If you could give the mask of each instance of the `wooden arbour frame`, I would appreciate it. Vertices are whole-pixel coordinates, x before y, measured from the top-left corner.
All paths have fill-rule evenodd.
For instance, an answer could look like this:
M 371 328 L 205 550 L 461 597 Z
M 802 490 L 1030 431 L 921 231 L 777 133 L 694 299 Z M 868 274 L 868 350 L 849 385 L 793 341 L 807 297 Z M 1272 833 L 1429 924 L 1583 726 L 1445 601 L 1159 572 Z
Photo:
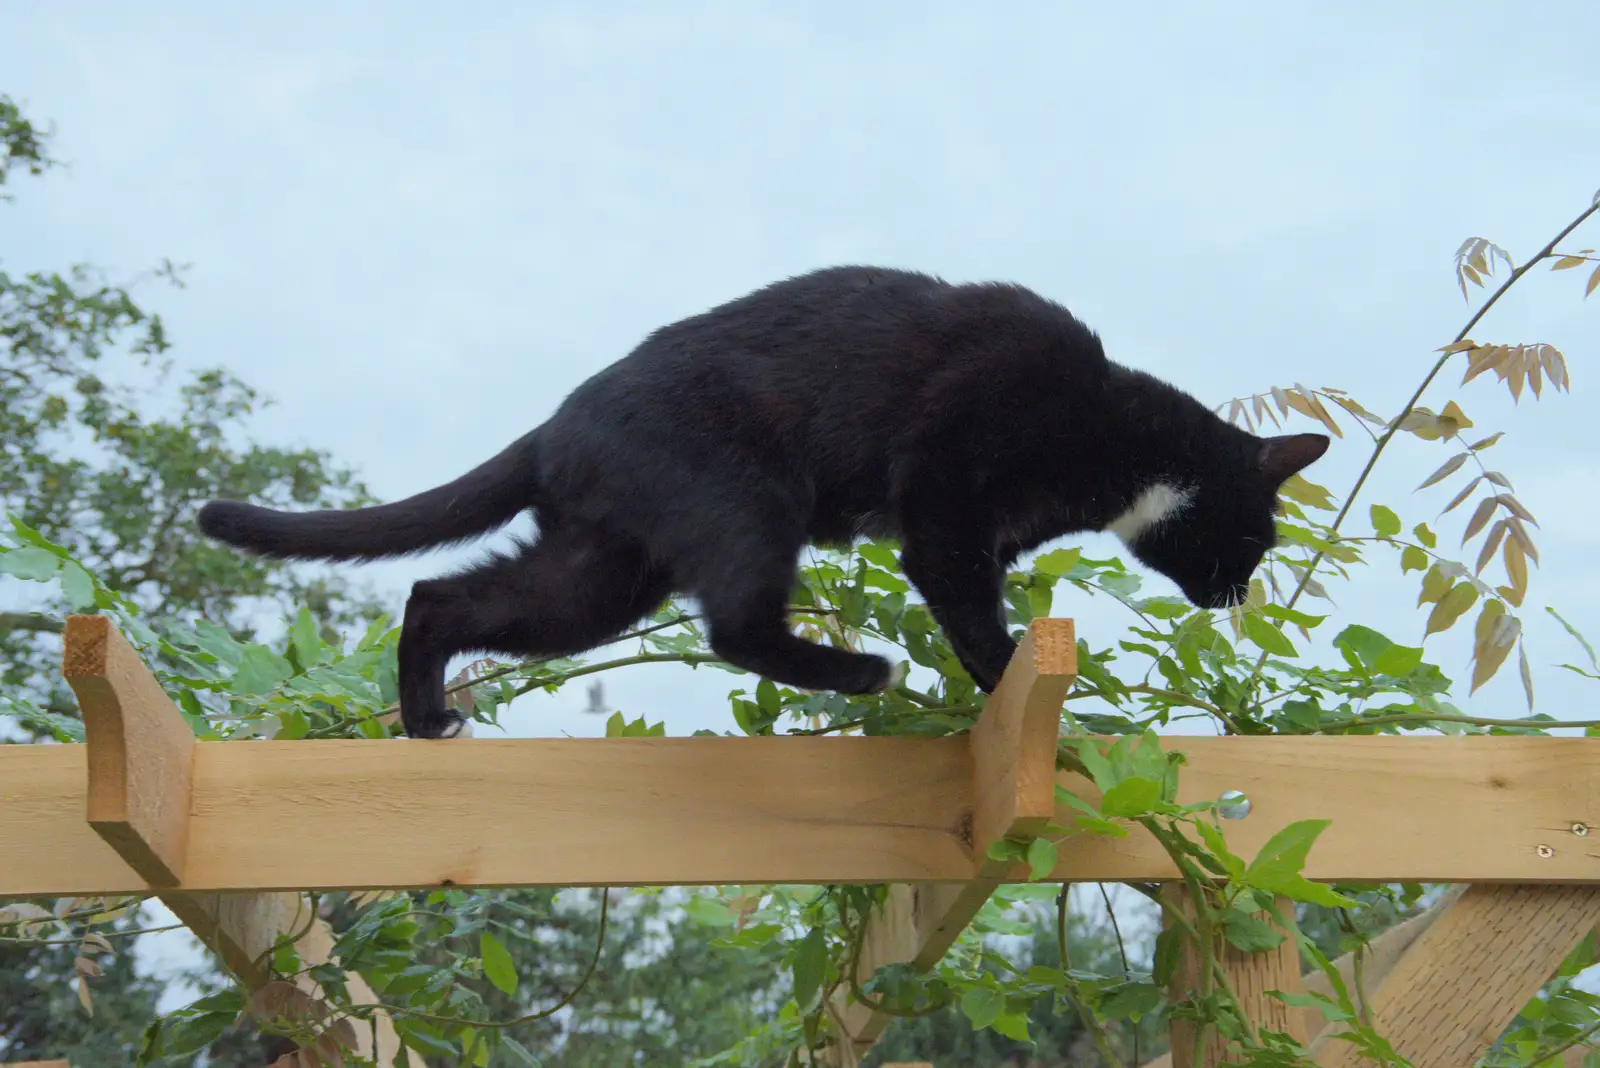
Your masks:
M 1092 786 L 1055 768 L 1061 706 L 1077 672 L 1072 621 L 1036 619 L 973 731 L 945 738 L 871 737 L 373 740 L 200 742 L 133 649 L 105 616 L 71 616 L 66 627 L 62 671 L 81 703 L 88 741 L 81 745 L 0 746 L 0 897 L 156 893 L 247 986 L 263 983 L 262 954 L 286 933 L 304 931 L 297 946 L 305 962 L 327 961 L 332 942 L 327 926 L 305 915 L 304 890 L 457 886 L 892 883 L 888 904 L 868 932 L 862 972 L 900 961 L 931 968 L 998 885 L 1026 875 L 987 856 L 994 840 L 1034 836 L 1056 817 L 1055 782 L 1092 797 Z M 1288 821 L 1331 818 L 1304 873 L 1315 880 L 1416 880 L 1464 885 L 1432 911 L 1384 934 L 1367 953 L 1366 972 L 1378 1029 L 1420 1068 L 1468 1068 L 1600 916 L 1600 854 L 1588 832 L 1600 824 L 1600 739 L 1533 737 L 1171 737 L 1164 743 L 1187 754 L 1179 800 L 1198 800 L 1241 789 L 1252 801 L 1249 816 L 1227 827 L 1231 847 L 1248 857 Z M 1312 1043 L 1319 1065 L 1351 1065 L 1349 1044 L 1329 1041 L 1314 1010 L 1289 1010 L 1265 991 L 1310 986 L 1289 948 L 1226 962 L 1249 1012 Z M 1137 830 L 1127 840 L 1075 839 L 1062 847 L 1053 881 L 1170 881 L 1177 875 L 1160 847 Z M 838 1068 L 854 1066 L 888 1021 L 842 996 L 829 1007 L 839 1036 L 827 1054 Z M 379 1021 L 376 1050 L 362 1027 L 363 1053 L 391 1060 L 400 1047 L 391 1023 Z

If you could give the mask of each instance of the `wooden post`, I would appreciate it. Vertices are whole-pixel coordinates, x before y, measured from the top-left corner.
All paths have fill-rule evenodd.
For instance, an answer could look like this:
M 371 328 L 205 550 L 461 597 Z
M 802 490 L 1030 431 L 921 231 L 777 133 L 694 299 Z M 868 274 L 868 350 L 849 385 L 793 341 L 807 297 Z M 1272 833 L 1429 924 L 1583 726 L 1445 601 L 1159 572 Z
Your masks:
M 1418 1068 L 1454 1068 L 1475 1063 L 1555 970 L 1577 942 L 1600 921 L 1600 886 L 1472 886 L 1405 951 L 1386 980 L 1368 994 L 1375 1029 Z M 1357 1068 L 1361 1062 L 1355 1049 L 1332 1029 L 1322 1034 L 1312 1050 L 1318 1064 L 1328 1068 Z
M 1401 956 L 1466 888 L 1458 886 L 1423 912 L 1397 924 L 1373 938 L 1362 954 L 1362 970 L 1368 989 L 1375 989 L 1386 979 Z M 1309 1006 L 1295 1010 L 1300 1016 L 1299 1028 L 1298 1035 L 1316 1036 L 1326 1028 L 1325 1018 L 1319 1009 Z M 1319 969 L 1302 973 L 1301 988 L 1307 993 L 1333 997 L 1332 985 L 1324 973 Z M 1348 989 L 1354 989 L 1355 975 L 1355 955 L 1353 951 L 1335 959 L 1332 964 Z M 1169 1051 L 1145 1063 L 1144 1068 L 1172 1068 L 1172 1056 Z
M 1238 950 L 1219 938 L 1221 973 L 1236 994 L 1240 1009 L 1258 1031 L 1267 1030 L 1285 1033 L 1304 1043 L 1306 1037 L 1300 1011 L 1267 994 L 1273 990 L 1296 994 L 1303 991 L 1298 947 L 1291 933 L 1278 928 L 1286 936 L 1276 949 L 1255 953 Z M 1175 1018 L 1170 1022 L 1172 1068 L 1216 1068 L 1236 1047 L 1224 1040 L 1215 1027 L 1208 1027 L 1198 1060 L 1194 1060 L 1197 1021 Z M 1174 1002 L 1185 1000 L 1201 989 L 1201 968 L 1207 964 L 1206 955 L 1192 940 L 1185 943 L 1169 989 L 1169 999 Z M 1166 907 L 1192 920 L 1192 903 L 1183 884 L 1172 884 L 1164 891 Z M 1294 917 L 1293 901 L 1280 897 L 1275 906 L 1292 925 Z
M 972 771 L 971 808 L 962 822 L 970 826 L 970 852 L 977 876 L 962 884 L 893 885 L 882 912 L 868 921 L 858 979 L 864 981 L 884 965 L 908 962 L 918 970 L 932 969 L 1000 884 L 1021 877 L 1012 864 L 989 858 L 989 845 L 1008 838 L 1030 839 L 1038 834 L 1055 814 L 1056 753 L 1062 704 L 1076 677 L 1076 639 L 1071 619 L 1035 619 L 968 738 Z M 878 1039 L 890 1018 L 850 999 L 843 991 L 832 1006 L 841 1048 L 835 1059 L 840 1068 L 849 1068 Z
M 270 979 L 269 953 L 280 940 L 298 935 L 295 946 L 304 964 L 314 965 L 330 961 L 333 939 L 327 924 L 311 914 L 309 901 L 298 893 L 179 892 L 171 888 L 182 882 L 190 859 L 195 741 L 193 731 L 135 651 L 104 616 L 69 616 L 64 636 L 63 674 L 78 697 L 86 727 L 87 823 L 133 870 L 160 891 L 158 897 L 249 988 L 259 987 Z M 371 1028 L 356 1028 L 357 1052 L 388 1066 L 402 1049 L 391 1019 L 380 1016 L 375 1049 Z M 377 996 L 358 974 L 346 979 L 356 1001 L 375 1002 Z M 302 975 L 296 982 L 309 993 L 318 994 L 314 982 Z M 423 1064 L 413 1051 L 406 1053 L 415 1068 Z

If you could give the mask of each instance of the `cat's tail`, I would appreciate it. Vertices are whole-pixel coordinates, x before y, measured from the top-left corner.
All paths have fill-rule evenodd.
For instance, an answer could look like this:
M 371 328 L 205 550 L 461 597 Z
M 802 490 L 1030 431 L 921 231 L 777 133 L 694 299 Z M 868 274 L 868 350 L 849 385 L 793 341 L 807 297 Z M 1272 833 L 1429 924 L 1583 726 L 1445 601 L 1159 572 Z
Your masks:
M 498 529 L 536 503 L 538 484 L 536 435 L 531 433 L 456 480 L 394 503 L 371 507 L 290 513 L 231 500 L 210 500 L 198 512 L 198 526 L 205 535 L 257 555 L 280 559 L 371 560 L 403 556 L 434 548 L 464 542 Z

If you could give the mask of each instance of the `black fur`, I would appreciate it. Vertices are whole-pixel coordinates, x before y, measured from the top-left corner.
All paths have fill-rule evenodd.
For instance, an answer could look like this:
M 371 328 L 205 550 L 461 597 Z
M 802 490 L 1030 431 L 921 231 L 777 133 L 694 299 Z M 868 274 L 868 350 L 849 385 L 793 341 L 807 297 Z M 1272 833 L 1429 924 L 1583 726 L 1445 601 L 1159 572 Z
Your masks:
M 461 723 L 445 705 L 442 682 L 449 658 L 470 651 L 552 656 L 576 654 L 605 642 L 675 592 L 695 596 L 708 616 L 711 647 L 728 661 L 787 685 L 852 693 L 882 689 L 892 676 L 885 659 L 807 642 L 791 634 L 784 611 L 804 544 L 844 544 L 862 534 L 900 538 L 904 567 L 978 685 L 992 691 L 1014 648 L 1000 610 L 1002 577 L 1019 554 L 1064 533 L 1102 529 L 1156 482 L 1189 491 L 1189 505 L 1133 542 L 1136 557 L 1174 580 L 1193 603 L 1214 608 L 1237 602 L 1272 539 L 1279 482 L 1319 458 L 1328 442 L 1321 434 L 1262 439 L 1226 423 L 1191 396 L 1159 380 L 1108 361 L 1096 335 L 1057 304 L 1011 284 L 953 285 L 918 273 L 843 266 L 789 279 L 657 331 L 627 356 L 579 386 L 548 421 L 457 481 L 396 503 L 368 509 L 287 514 L 235 502 L 210 501 L 198 516 L 204 533 L 254 553 L 286 558 L 375 559 L 465 540 L 501 527 L 525 508 L 537 517 L 538 540 L 459 575 L 416 583 L 407 605 L 399 653 L 403 720 L 412 737 L 451 736 Z

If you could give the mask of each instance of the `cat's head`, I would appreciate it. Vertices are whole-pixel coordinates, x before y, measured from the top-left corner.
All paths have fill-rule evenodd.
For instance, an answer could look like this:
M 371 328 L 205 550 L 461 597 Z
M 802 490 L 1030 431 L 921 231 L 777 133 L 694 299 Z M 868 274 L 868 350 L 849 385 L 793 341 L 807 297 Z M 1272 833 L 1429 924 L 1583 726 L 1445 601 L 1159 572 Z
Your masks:
M 1147 488 L 1132 508 L 1108 527 L 1120 536 L 1141 562 L 1172 579 L 1191 602 L 1200 607 L 1221 608 L 1240 603 L 1247 595 L 1252 574 L 1276 539 L 1275 518 L 1279 485 L 1323 456 L 1330 439 L 1320 433 L 1262 437 L 1243 435 L 1197 462 L 1193 476 L 1180 485 L 1163 483 Z

